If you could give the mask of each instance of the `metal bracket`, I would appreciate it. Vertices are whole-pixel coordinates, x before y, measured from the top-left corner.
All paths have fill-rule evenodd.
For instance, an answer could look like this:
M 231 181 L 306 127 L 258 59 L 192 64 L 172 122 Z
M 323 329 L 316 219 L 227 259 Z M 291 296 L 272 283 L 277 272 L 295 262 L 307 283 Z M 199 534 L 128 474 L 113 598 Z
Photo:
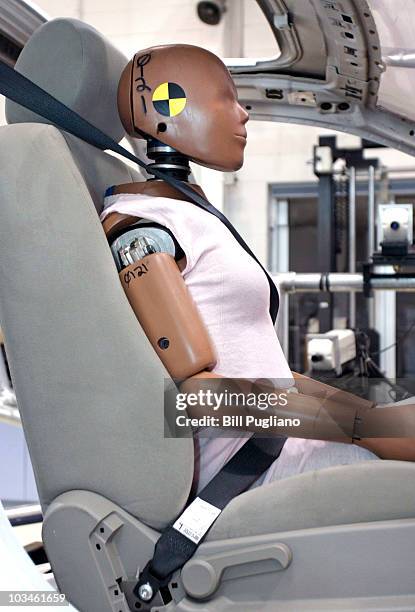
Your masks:
M 289 13 L 283 0 L 256 0 L 262 10 L 273 31 L 280 49 L 282 53 L 265 61 L 257 60 L 252 65 L 248 65 L 227 64 L 233 74 L 242 73 L 259 72 L 267 72 L 279 69 L 284 69 L 292 66 L 302 58 L 303 52 L 294 24 L 291 22 Z
M 289 21 L 289 17 L 288 13 L 284 13 L 279 15 L 275 15 L 273 21 L 274 25 L 277 29 L 281 31 L 284 30 L 289 29 L 290 25 Z

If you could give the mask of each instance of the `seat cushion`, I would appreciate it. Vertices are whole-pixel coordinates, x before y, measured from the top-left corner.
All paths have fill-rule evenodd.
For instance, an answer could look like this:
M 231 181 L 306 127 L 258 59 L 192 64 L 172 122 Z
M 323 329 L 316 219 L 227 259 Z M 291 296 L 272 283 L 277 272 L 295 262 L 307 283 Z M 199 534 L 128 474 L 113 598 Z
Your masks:
M 347 466 L 338 466 L 294 476 L 245 492 L 230 502 L 218 519 L 207 536 L 208 541 L 344 524 L 410 518 L 415 518 L 415 463 L 378 460 Z

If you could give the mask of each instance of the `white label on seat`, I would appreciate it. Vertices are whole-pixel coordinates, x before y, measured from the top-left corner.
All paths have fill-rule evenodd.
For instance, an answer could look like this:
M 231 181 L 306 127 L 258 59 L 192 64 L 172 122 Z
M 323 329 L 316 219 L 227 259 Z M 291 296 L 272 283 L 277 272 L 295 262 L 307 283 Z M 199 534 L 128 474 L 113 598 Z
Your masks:
M 209 503 L 197 497 L 176 521 L 172 527 L 197 544 L 207 532 L 221 512 L 221 510 Z

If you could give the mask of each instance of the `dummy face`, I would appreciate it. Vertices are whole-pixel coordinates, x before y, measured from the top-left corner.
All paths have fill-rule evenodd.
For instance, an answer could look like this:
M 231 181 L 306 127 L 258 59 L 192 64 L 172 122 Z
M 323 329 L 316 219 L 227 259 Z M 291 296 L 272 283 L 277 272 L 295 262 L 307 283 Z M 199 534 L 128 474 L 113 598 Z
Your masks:
M 225 65 L 213 54 L 201 48 L 188 45 L 170 45 L 147 49 L 136 54 L 124 71 L 120 81 L 118 96 L 120 116 L 126 130 L 131 136 L 140 137 L 139 130 L 173 147 L 201 165 L 224 171 L 233 171 L 242 167 L 246 137 L 246 123 L 249 115 L 238 102 L 235 86 Z

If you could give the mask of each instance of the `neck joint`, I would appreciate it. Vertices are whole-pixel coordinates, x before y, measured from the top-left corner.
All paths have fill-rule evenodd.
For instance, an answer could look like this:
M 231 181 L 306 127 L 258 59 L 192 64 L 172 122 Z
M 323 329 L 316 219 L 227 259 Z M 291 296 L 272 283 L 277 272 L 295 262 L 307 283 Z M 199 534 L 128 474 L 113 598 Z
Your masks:
M 152 164 L 149 164 L 148 171 L 150 173 L 152 168 L 162 171 L 167 175 L 184 182 L 188 182 L 188 178 L 191 171 L 188 158 L 173 148 L 153 138 L 147 139 L 147 156 L 152 160 L 154 160 Z M 155 180 L 157 177 L 153 177 L 147 180 Z

